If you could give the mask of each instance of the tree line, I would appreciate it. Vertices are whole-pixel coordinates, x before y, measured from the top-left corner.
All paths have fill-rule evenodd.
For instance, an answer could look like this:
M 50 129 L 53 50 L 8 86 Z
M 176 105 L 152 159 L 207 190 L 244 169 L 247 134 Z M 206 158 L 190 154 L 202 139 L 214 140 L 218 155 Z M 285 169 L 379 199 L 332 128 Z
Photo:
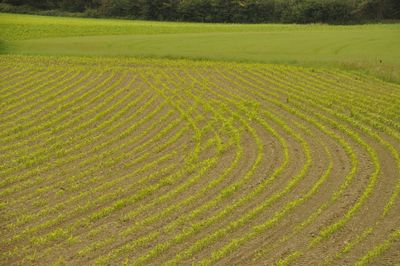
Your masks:
M 77 12 L 89 17 L 118 17 L 149 20 L 174 21 L 217 22 L 236 23 L 266 23 L 271 22 L 294 23 L 352 23 L 365 21 L 400 20 L 400 0 L 1 0 L 1 11 L 29 10 L 33 12 L 38 10 L 66 12 Z

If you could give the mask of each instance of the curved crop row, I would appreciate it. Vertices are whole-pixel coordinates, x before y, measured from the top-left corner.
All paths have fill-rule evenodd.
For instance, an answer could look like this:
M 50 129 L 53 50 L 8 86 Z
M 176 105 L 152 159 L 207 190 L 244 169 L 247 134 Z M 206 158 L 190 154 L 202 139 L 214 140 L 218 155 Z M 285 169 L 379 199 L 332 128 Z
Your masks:
M 324 264 L 366 264 L 381 261 L 394 263 L 400 260 L 397 253 L 400 203 L 400 87 L 365 75 L 332 69 L 317 69 L 286 66 L 173 60 L 133 59 L 103 59 L 6 56 L 1 58 L 0 107 L 0 178 L 0 262 L 5 265 L 24 264 L 176 265 L 295 264 L 320 264 L 316 259 L 322 250 L 325 255 Z

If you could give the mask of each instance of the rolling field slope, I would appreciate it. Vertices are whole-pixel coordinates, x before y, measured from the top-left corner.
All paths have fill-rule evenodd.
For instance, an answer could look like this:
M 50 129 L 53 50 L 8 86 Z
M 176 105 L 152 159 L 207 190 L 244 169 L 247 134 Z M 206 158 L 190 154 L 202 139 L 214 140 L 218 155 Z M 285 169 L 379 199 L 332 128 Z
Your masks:
M 99 19 L 87 19 L 5 14 L 0 14 L 0 43 L 3 47 L 3 53 L 38 55 L 87 56 L 104 56 L 174 58 L 181 58 L 268 63 L 278 63 L 317 67 L 322 66 L 332 66 L 349 69 L 355 69 L 376 75 L 387 80 L 400 82 L 400 24 L 381 24 L 338 26 L 316 24 L 306 25 L 262 24 L 215 24 L 159 22 Z
M 125 264 L 130 265 L 288 265 L 367 265 L 395 265 L 400 263 L 400 86 L 365 75 L 330 69 L 277 65 L 156 59 L 86 58 L 2 55 L 0 61 L 0 265 L 95 265 Z

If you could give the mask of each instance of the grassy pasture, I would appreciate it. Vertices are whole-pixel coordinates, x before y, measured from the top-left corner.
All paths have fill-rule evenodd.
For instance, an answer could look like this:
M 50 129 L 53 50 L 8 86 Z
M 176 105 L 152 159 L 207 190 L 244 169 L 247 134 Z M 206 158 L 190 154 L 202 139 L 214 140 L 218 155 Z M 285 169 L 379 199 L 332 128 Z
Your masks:
M 6 49 L 2 52 L 17 54 L 93 56 L 122 56 L 201 59 L 294 64 L 316 66 L 331 66 L 361 69 L 389 80 L 396 81 L 400 79 L 400 24 L 343 26 L 315 25 L 286 25 L 272 24 L 250 25 L 215 24 L 157 22 L 46 17 L 20 15 L 0 14 L 1 38 L 5 43 Z
M 288 30 L 292 31 L 312 29 L 321 30 L 341 31 L 350 29 L 361 30 L 398 30 L 399 26 L 395 24 L 386 24 L 380 25 L 376 24 L 348 26 L 330 26 L 317 24 L 311 25 L 266 24 L 235 24 L 201 23 L 171 22 L 142 21 L 130 20 L 104 19 L 77 18 L 59 17 L 51 17 L 31 15 L 12 14 L 0 13 L 0 22 L 2 26 L 2 39 L 9 40 L 18 40 L 57 37 L 89 36 L 108 35 L 166 34 L 189 33 L 231 32 L 263 32 Z

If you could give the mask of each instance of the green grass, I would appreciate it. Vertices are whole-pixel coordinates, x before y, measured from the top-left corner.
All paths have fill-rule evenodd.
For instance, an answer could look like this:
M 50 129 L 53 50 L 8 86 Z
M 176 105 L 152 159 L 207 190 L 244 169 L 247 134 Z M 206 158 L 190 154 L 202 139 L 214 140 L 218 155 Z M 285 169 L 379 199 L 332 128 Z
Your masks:
M 339 31 L 332 34 L 332 31 L 302 30 L 300 31 L 258 32 L 194 33 L 139 35 L 101 36 L 70 37 L 27 40 L 14 43 L 12 50 L 19 53 L 54 55 L 95 55 L 128 56 L 187 57 L 228 60 L 272 62 L 277 61 L 344 61 L 350 59 L 360 61 L 376 62 L 380 60 L 386 63 L 395 63 L 400 62 L 400 47 L 396 41 L 400 39 L 391 30 L 371 31 L 367 32 L 361 31 Z
M 136 21 L 109 19 L 94 19 L 34 16 L 30 15 L 0 14 L 0 49 L 1 53 L 40 55 L 106 56 L 177 58 L 202 59 L 212 60 L 294 64 L 313 66 L 333 66 L 341 68 L 362 70 L 369 74 L 373 74 L 390 81 L 400 81 L 400 24 L 378 24 L 349 26 L 307 25 L 262 24 L 256 25 L 183 23 Z
M 343 29 L 347 27 L 339 26 L 334 28 L 321 25 L 296 25 L 274 24 L 221 24 L 215 23 L 211 24 L 178 22 L 162 22 L 131 20 L 107 19 L 76 18 L 66 17 L 52 17 L 32 15 L 10 14 L 0 13 L 0 22 L 1 28 L 0 35 L 3 40 L 20 40 L 44 38 L 59 37 L 86 36 L 111 35 L 132 35 L 143 34 L 147 35 L 162 34 L 195 33 L 224 32 L 257 32 L 270 31 L 293 30 L 320 27 L 320 28 Z M 394 25 L 385 25 L 389 29 L 395 29 Z M 362 28 L 365 26 L 358 26 L 357 27 Z M 380 27 L 372 26 L 378 28 Z
M 183 23 L 165 22 L 131 21 L 127 20 L 71 18 L 8 14 L 0 14 L 0 38 L 1 42 L 0 49 L 3 53 L 41 55 L 106 56 L 180 58 L 271 63 L 277 63 L 319 66 L 332 66 L 349 69 L 360 69 L 391 81 L 400 81 L 400 24 L 380 24 L 345 26 L 334 26 L 317 24 L 305 25 L 260 24 L 256 25 Z

